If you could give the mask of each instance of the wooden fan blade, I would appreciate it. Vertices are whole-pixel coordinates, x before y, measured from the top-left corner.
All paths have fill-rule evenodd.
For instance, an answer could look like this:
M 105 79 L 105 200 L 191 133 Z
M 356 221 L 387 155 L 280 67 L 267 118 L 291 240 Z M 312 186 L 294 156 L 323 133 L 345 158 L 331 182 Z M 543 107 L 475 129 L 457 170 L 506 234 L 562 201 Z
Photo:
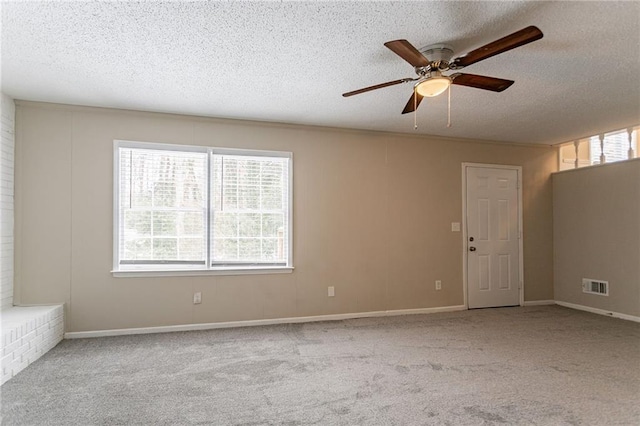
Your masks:
M 405 83 L 409 81 L 415 81 L 415 78 L 403 78 L 403 79 L 391 81 L 387 81 L 386 83 L 377 84 L 374 86 L 365 87 L 361 89 L 355 90 L 351 92 L 341 94 L 346 98 L 350 96 L 357 95 L 361 93 L 368 92 L 372 90 L 381 89 L 384 87 L 394 86 L 397 84 Z
M 403 39 L 391 41 L 384 43 L 385 46 L 401 57 L 406 61 L 415 67 L 424 67 L 430 64 L 430 61 L 423 55 L 412 45 L 406 40 Z
M 453 62 L 454 67 L 464 67 L 515 48 L 543 38 L 543 34 L 536 26 L 530 26 L 521 30 L 481 47 L 472 51 L 461 57 L 456 58 Z
M 479 75 L 458 73 L 451 76 L 452 78 L 452 84 L 467 86 L 496 92 L 500 92 L 506 89 L 512 85 L 514 81 Z
M 343 97 L 347 97 L 355 95 L 374 90 L 386 87 L 403 83 L 416 80 L 409 78 L 402 79 L 388 82 L 372 86 L 367 87 L 353 91 L 341 94 Z
M 403 114 L 409 113 L 415 111 L 419 105 L 423 98 L 423 96 L 418 93 L 414 90 L 414 91 L 411 97 L 407 103 L 402 113 Z M 418 97 L 415 100 L 414 97 Z

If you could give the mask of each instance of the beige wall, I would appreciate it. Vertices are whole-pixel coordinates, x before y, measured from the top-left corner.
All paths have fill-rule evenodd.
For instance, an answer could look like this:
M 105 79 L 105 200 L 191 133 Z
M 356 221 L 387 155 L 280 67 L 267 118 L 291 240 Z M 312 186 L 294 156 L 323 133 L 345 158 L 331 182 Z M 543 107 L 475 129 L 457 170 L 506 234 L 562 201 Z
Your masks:
M 554 259 L 555 299 L 561 301 L 629 315 L 640 316 L 640 159 L 557 173 L 553 175 Z M 609 297 L 582 293 L 582 278 L 610 281 Z
M 451 222 L 461 222 L 461 162 L 523 165 L 525 300 L 553 299 L 551 173 L 557 166 L 557 150 L 547 147 L 515 146 L 378 133 L 212 119 L 159 114 L 18 102 L 16 184 L 16 297 L 21 304 L 63 302 L 67 304 L 67 331 L 79 331 L 303 316 L 459 305 L 464 304 L 462 276 L 462 232 L 451 232 Z M 113 139 L 290 151 L 294 153 L 294 270 L 293 274 L 143 278 L 112 278 Z M 192 305 L 193 292 L 202 291 L 202 305 Z M 328 285 L 335 286 L 336 297 L 327 298 Z M 434 280 L 442 280 L 443 290 L 435 291 Z

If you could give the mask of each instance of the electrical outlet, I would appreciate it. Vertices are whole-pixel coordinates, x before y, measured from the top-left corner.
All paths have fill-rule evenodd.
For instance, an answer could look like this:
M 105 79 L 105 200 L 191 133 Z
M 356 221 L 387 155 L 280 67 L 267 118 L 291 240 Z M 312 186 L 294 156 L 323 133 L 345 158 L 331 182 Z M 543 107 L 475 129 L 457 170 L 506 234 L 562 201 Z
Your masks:
M 435 289 L 437 290 L 441 290 L 442 288 L 442 284 L 441 280 L 436 280 L 435 283 Z
M 193 303 L 196 304 L 200 304 L 202 300 L 201 296 L 201 292 L 195 292 L 193 298 Z
M 328 289 L 328 297 L 334 297 L 335 295 L 335 288 L 333 286 L 329 286 Z

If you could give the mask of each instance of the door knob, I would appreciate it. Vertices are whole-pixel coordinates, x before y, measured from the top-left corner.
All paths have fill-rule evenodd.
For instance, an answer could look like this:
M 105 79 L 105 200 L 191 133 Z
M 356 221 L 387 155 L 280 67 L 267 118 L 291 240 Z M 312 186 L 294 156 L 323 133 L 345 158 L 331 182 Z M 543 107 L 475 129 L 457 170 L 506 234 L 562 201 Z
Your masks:
M 469 250 L 473 252 L 474 251 L 476 251 L 476 247 L 471 246 L 469 249 Z

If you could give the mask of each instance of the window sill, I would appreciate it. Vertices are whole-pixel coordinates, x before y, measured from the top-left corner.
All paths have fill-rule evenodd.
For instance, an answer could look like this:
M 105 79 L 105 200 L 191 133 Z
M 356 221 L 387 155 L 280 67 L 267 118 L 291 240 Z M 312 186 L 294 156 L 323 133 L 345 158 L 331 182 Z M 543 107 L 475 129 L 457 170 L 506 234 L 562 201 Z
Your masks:
M 268 274 L 275 274 L 292 273 L 295 267 L 276 266 L 278 267 L 249 267 L 245 268 L 237 267 L 233 267 L 210 269 L 153 270 L 117 270 L 111 271 L 113 276 L 117 278 L 124 277 L 154 277 L 177 276 L 197 276 L 220 275 L 245 275 Z

